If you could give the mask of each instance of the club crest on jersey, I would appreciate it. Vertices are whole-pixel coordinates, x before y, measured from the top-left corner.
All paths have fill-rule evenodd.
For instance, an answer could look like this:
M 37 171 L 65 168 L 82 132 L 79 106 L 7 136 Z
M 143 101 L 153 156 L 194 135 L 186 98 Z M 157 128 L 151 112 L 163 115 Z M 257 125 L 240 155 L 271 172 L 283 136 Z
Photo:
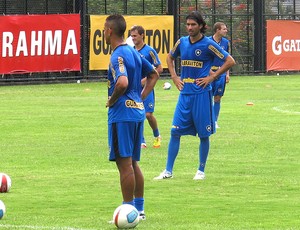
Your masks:
M 207 131 L 210 132 L 211 132 L 211 128 L 212 130 L 211 125 L 208 125 L 206 128 Z
M 149 103 L 148 106 L 148 107 L 152 109 L 154 107 L 153 103 Z
M 195 53 L 196 56 L 200 56 L 202 52 L 201 50 L 197 49 L 196 48 Z

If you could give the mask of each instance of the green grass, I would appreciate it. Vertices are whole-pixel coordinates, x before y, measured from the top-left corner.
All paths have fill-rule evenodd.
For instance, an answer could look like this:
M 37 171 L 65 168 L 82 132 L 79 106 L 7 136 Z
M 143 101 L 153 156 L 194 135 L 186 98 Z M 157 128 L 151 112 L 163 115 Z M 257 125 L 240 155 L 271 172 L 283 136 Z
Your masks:
M 162 89 L 164 80 L 160 80 L 156 87 L 156 115 L 163 140 L 161 148 L 155 149 L 149 147 L 143 151 L 140 164 L 145 176 L 145 195 L 147 220 L 138 225 L 137 229 L 205 229 L 209 230 L 230 229 L 300 229 L 300 162 L 299 158 L 300 110 L 300 76 L 261 76 L 237 77 L 233 76 L 223 98 L 219 122 L 220 128 L 211 138 L 211 147 L 206 169 L 206 181 L 192 181 L 198 165 L 198 137 L 182 136 L 180 151 L 174 167 L 174 179 L 165 181 L 151 180 L 164 169 L 172 119 L 178 93 L 174 86 L 168 92 Z M 107 111 L 105 107 L 107 93 L 106 82 L 95 83 L 19 86 L 0 87 L 0 171 L 9 174 L 12 180 L 12 187 L 9 193 L 0 193 L 0 199 L 6 204 L 7 212 L 5 216 L 0 222 L 0 229 L 116 229 L 106 222 L 111 219 L 114 210 L 122 201 L 120 190 L 118 172 L 114 163 L 108 162 L 107 129 Z M 145 136 L 150 146 L 152 141 L 152 133 L 148 124 L 145 125 Z M 246 106 L 249 101 L 253 102 L 255 106 Z

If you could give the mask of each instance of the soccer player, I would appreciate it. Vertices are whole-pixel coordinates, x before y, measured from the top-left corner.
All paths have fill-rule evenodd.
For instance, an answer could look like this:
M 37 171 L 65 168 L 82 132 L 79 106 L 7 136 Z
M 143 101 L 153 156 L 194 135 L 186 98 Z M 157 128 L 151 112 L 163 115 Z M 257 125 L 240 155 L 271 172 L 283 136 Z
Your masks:
M 157 53 L 152 47 L 144 43 L 145 35 L 145 31 L 143 27 L 141 26 L 133 26 L 130 31 L 130 33 L 132 40 L 134 44 L 134 48 L 154 66 L 159 74 L 163 72 L 163 69 Z M 157 121 L 154 115 L 153 116 L 155 105 L 155 94 L 153 89 L 152 91 L 147 97 L 144 101 L 144 104 L 146 113 L 146 117 L 150 126 L 152 129 L 153 134 L 154 138 L 153 147 L 155 148 L 159 148 L 161 144 L 161 138 L 160 133 L 158 127 Z M 145 148 L 147 147 L 145 139 L 143 134 L 142 139 L 141 148 Z M 142 78 L 142 85 L 144 85 L 146 78 Z
M 230 79 L 229 72 L 229 70 L 224 73 L 220 75 L 218 79 L 212 82 L 212 88 L 214 103 L 213 105 L 215 117 L 215 122 L 216 128 L 220 128 L 217 122 L 218 120 L 221 104 L 221 99 L 224 94 L 225 90 L 226 83 L 228 83 Z M 227 35 L 227 27 L 225 23 L 221 22 L 216 22 L 213 27 L 213 31 L 215 35 L 208 37 L 214 41 L 226 51 L 229 52 L 230 46 L 230 41 L 224 37 Z M 214 72 L 220 68 L 224 62 L 224 61 L 217 58 L 215 58 L 212 65 L 211 70 L 212 71 Z
M 122 195 L 124 204 L 130 204 L 135 206 L 139 212 L 141 219 L 145 219 L 144 210 L 144 177 L 138 163 L 140 159 L 141 146 L 140 146 L 143 129 L 143 124 L 145 117 L 145 112 L 143 103 L 143 99 L 153 90 L 159 75 L 151 64 L 146 59 L 142 58 L 136 50 L 124 42 L 124 33 L 126 29 L 126 21 L 122 15 L 115 14 L 107 17 L 104 26 L 104 35 L 106 43 L 111 46 L 112 51 L 108 72 L 108 99 L 106 105 L 108 108 L 108 128 L 109 160 L 115 161 L 119 172 Z M 145 84 L 142 91 L 141 80 L 141 76 L 147 76 Z
M 173 177 L 173 166 L 179 150 L 180 144 L 180 139 L 182 135 L 196 135 L 200 138 L 199 153 L 199 163 L 197 171 L 193 179 L 196 180 L 202 180 L 206 177 L 204 172 L 209 150 L 209 136 L 215 132 L 215 125 L 212 104 L 212 95 L 211 82 L 217 79 L 219 75 L 225 72 L 235 64 L 234 60 L 229 54 L 213 41 L 204 35 L 206 28 L 206 24 L 201 14 L 197 11 L 192 11 L 186 18 L 186 28 L 189 35 L 180 38 L 168 55 L 167 60 L 168 67 L 173 81 L 180 93 L 174 114 L 171 132 L 171 136 L 168 148 L 168 155 L 165 170 L 158 176 L 153 179 L 165 179 Z M 209 75 L 210 71 L 215 56 L 224 61 L 224 64 L 216 71 Z M 179 55 L 181 59 L 181 77 L 178 76 L 175 70 L 174 61 Z

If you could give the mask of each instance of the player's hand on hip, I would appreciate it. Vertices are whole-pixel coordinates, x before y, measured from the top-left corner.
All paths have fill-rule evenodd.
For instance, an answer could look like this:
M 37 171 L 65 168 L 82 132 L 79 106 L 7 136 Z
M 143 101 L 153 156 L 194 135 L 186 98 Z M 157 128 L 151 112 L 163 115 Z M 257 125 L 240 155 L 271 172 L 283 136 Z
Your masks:
M 228 75 L 226 75 L 226 83 L 229 83 L 230 79 L 230 76 Z
M 110 98 L 112 97 L 109 96 L 107 101 L 106 104 L 106 108 L 109 108 L 110 106 Z
M 210 75 L 211 76 L 209 76 L 202 78 L 197 78 L 195 81 L 196 85 L 201 86 L 204 88 L 211 82 L 214 80 L 214 77 Z
M 180 77 L 176 76 L 177 77 L 172 77 L 173 82 L 177 88 L 177 89 L 181 91 L 183 89 L 184 83 L 185 82 L 181 81 Z

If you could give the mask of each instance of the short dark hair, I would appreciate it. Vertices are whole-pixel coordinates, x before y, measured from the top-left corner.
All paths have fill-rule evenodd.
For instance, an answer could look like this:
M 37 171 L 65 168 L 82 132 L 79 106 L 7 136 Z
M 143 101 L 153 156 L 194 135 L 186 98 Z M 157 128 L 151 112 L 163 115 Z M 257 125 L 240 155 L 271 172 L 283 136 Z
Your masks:
M 145 37 L 145 31 L 143 27 L 138 25 L 133 25 L 135 26 L 131 27 L 130 32 L 135 31 L 135 29 L 138 33 L 140 35 L 144 34 L 143 39 L 144 41 Z
M 112 15 L 111 15 L 106 18 L 106 22 L 110 24 L 109 25 L 116 35 L 123 37 L 126 30 L 126 23 L 125 19 L 122 15 L 118 14 L 114 14 Z
M 135 26 L 131 27 L 130 32 L 133 31 L 137 30 L 139 35 L 145 34 L 145 29 L 141 26 L 137 25 L 133 25 Z
M 186 20 L 190 19 L 193 20 L 199 24 L 197 25 L 202 25 L 202 27 L 200 31 L 203 33 L 205 33 L 207 28 L 206 25 L 206 23 L 203 18 L 199 11 L 192 11 L 186 18 Z

